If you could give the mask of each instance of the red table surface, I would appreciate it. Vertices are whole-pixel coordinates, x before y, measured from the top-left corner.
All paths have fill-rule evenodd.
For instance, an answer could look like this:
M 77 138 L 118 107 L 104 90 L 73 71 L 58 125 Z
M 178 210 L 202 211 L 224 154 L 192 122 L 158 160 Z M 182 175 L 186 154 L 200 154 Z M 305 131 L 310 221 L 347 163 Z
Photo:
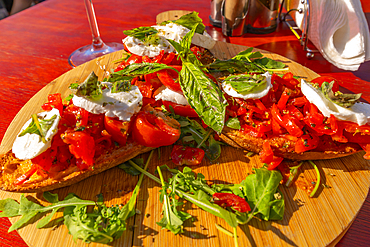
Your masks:
M 83 1 L 69 0 L 47 0 L 15 15 L 0 21 L 0 108 L 0 139 L 1 141 L 7 128 L 16 114 L 29 99 L 44 86 L 54 79 L 71 69 L 67 60 L 71 52 L 78 48 L 91 42 L 91 34 L 87 20 Z M 370 62 L 366 62 L 360 66 L 359 70 L 354 72 L 341 70 L 330 64 L 318 53 L 310 60 L 306 58 L 306 54 L 299 42 L 284 23 L 279 23 L 276 31 L 270 34 L 260 35 L 245 34 L 241 37 L 226 37 L 222 35 L 221 29 L 211 26 L 208 19 L 210 12 L 210 1 L 172 0 L 151 1 L 147 0 L 135 1 L 101 0 L 93 0 L 102 39 L 106 42 L 120 42 L 124 36 L 122 31 L 136 27 L 153 25 L 157 14 L 164 11 L 173 10 L 193 10 L 197 11 L 207 27 L 207 31 L 214 37 L 222 41 L 259 48 L 279 54 L 295 61 L 322 75 L 330 75 L 343 81 L 342 86 L 356 93 L 361 92 L 364 99 L 370 102 Z M 370 240 L 370 197 L 368 196 L 354 223 L 337 246 L 369 246 Z M 10 226 L 8 218 L 0 218 L 0 246 L 27 246 L 15 230 L 10 233 L 6 232 Z M 370 20 L 370 1 L 362 0 L 363 9 L 369 24 Z

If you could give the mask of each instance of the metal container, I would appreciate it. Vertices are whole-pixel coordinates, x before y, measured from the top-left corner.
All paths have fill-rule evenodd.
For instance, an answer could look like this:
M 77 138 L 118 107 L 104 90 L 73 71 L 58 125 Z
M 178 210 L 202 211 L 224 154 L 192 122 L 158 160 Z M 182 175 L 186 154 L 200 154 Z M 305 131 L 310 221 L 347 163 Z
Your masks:
M 246 32 L 250 33 L 263 34 L 270 33 L 276 30 L 277 25 L 277 21 L 278 11 L 280 0 L 251 0 L 248 13 L 247 18 Z
M 211 15 L 209 16 L 212 26 L 221 27 L 224 35 L 229 36 L 240 36 L 246 33 L 252 33 L 263 34 L 270 33 L 276 30 L 278 10 L 280 1 L 278 0 L 211 0 Z
M 221 13 L 221 7 L 223 0 L 211 0 L 211 13 L 209 17 L 210 21 L 211 24 L 216 27 L 221 27 L 222 20 Z
M 250 0 L 224 0 L 221 7 L 222 25 L 222 31 L 224 35 L 229 36 L 242 36 L 245 32 L 245 24 L 249 8 Z

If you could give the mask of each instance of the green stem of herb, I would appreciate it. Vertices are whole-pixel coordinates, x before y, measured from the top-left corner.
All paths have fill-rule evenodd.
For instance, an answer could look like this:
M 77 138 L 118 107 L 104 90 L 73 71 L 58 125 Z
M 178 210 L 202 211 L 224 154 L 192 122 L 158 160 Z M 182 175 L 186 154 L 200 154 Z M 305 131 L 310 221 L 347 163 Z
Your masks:
M 208 138 L 210 135 L 212 131 L 210 128 L 208 132 L 207 133 L 207 134 L 197 146 L 197 148 L 200 148 L 203 144 Z
M 35 123 L 38 130 L 41 136 L 41 139 L 43 143 L 46 143 L 46 140 L 41 128 L 37 115 L 38 114 L 32 114 L 32 118 L 34 122 Z
M 158 165 L 157 169 L 157 173 L 158 172 L 160 179 L 162 187 L 163 186 L 166 185 L 164 183 L 164 179 L 162 174 L 161 171 L 160 167 Z
M 312 197 L 314 196 L 320 185 L 320 173 L 318 168 L 310 159 L 309 162 L 314 168 L 316 172 L 317 179 L 316 184 L 314 188 L 314 189 L 309 196 Z
M 234 237 L 233 233 L 232 233 L 216 223 L 215 224 L 216 228 L 220 231 L 231 237 Z
M 290 175 L 286 183 L 286 187 L 289 187 L 293 181 L 295 177 L 298 172 L 299 167 L 304 163 L 302 161 L 300 164 L 294 167 L 291 167 L 290 170 Z
M 287 68 L 279 69 L 267 69 L 267 68 L 264 70 L 274 72 L 285 71 L 289 70 L 289 67 L 285 67 Z
M 235 227 L 233 228 L 234 236 L 234 241 L 235 247 L 238 247 L 238 243 L 237 228 Z
M 139 166 L 136 164 L 131 160 L 129 160 L 129 162 L 132 166 L 143 174 L 147 176 L 156 182 L 160 184 L 161 184 L 161 183 L 160 179 L 159 179 Z

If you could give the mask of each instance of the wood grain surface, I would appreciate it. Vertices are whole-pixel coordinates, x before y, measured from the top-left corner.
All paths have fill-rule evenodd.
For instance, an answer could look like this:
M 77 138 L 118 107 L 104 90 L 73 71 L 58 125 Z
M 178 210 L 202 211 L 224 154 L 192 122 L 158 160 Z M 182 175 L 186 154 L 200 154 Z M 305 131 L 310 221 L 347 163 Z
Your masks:
M 359 211 L 366 197 L 370 185 L 369 162 L 363 159 L 361 153 L 343 158 L 324 161 L 317 161 L 324 184 L 330 188 L 320 187 L 318 194 L 313 198 L 309 198 L 306 192 L 295 186 L 289 187 L 280 186 L 285 199 L 286 207 L 285 215 L 283 221 L 265 222 L 254 218 L 249 224 L 238 228 L 239 246 L 322 246 L 333 245 L 351 224 Z M 149 179 L 145 178 L 138 198 L 137 209 L 142 213 L 128 219 L 128 229 L 119 240 L 113 242 L 113 246 L 165 246 L 204 246 L 233 246 L 233 239 L 218 231 L 214 223 L 220 224 L 227 229 L 231 230 L 225 222 L 204 211 L 199 209 L 192 205 L 186 204 L 185 209 L 197 218 L 195 222 L 186 221 L 184 234 L 175 236 L 170 232 L 163 230 L 156 224 L 160 219 L 162 206 L 159 202 L 159 186 Z M 112 62 L 121 56 L 120 51 L 87 63 L 69 71 L 50 83 L 35 95 L 31 99 L 15 117 L 5 134 L 1 144 L 0 153 L 4 153 L 10 149 L 16 134 L 32 113 L 41 111 L 40 105 L 45 102 L 49 93 L 61 92 L 64 97 L 70 93 L 68 89 L 69 83 L 82 82 L 89 73 L 94 70 L 101 80 L 110 69 L 117 65 Z M 119 204 L 127 202 L 136 183 L 137 178 L 126 174 L 117 167 L 89 178 L 72 186 L 53 191 L 63 198 L 71 191 L 84 199 L 95 200 L 97 195 L 102 193 L 107 205 Z M 222 155 L 216 164 L 211 164 L 206 161 L 194 170 L 204 174 L 208 180 L 224 183 L 239 183 L 251 172 L 252 168 L 262 166 L 257 156 L 247 158 L 243 151 L 234 149 L 230 147 L 223 147 Z M 66 227 L 60 224 L 50 224 L 45 228 L 36 230 L 36 225 L 34 221 L 18 231 L 28 245 L 34 247 L 59 246 L 88 246 L 80 241 L 74 242 Z M 283 62 L 287 64 L 293 74 L 305 77 L 309 80 L 318 76 L 316 73 L 284 57 L 264 51 L 264 55 Z M 220 59 L 229 58 L 248 47 L 218 42 L 212 52 Z M 156 166 L 166 164 L 173 167 L 170 157 L 171 147 L 161 148 L 161 157 L 155 154 L 149 168 L 150 173 L 154 173 Z M 315 172 L 309 164 L 305 164 L 299 178 L 304 182 L 309 183 L 315 179 Z M 9 198 L 20 199 L 20 193 L 0 192 L 0 199 Z M 33 193 L 25 196 L 36 199 L 41 203 L 46 205 L 41 194 Z M 89 246 L 104 246 L 94 243 Z M 15 222 L 16 218 L 12 218 L 10 222 Z M 144 159 L 149 155 L 143 154 Z M 62 216 L 58 214 L 55 218 Z

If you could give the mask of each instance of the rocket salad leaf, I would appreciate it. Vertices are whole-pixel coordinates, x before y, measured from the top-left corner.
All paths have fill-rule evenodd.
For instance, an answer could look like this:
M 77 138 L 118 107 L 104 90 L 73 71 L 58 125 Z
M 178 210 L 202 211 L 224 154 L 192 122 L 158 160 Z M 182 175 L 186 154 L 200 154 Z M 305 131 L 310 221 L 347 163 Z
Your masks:
M 126 220 L 135 214 L 135 209 L 136 201 L 143 179 L 144 174 L 141 174 L 137 184 L 128 203 L 122 207 L 117 206 L 107 207 L 101 202 L 97 202 L 86 200 L 82 200 L 72 193 L 68 194 L 62 201 L 59 201 L 57 194 L 52 194 L 49 192 L 44 192 L 43 197 L 52 204 L 45 207 L 29 200 L 22 194 L 19 203 L 12 199 L 0 200 L 0 217 L 6 217 L 23 216 L 9 228 L 8 232 L 18 229 L 29 222 L 37 215 L 52 211 L 38 222 L 37 228 L 41 228 L 48 224 L 59 209 L 64 209 L 64 223 L 67 227 L 74 240 L 80 239 L 88 243 L 92 242 L 105 243 L 111 242 L 115 239 L 119 238 L 126 229 Z M 95 206 L 93 213 L 87 213 L 87 206 Z M 153 152 L 152 150 L 146 163 L 144 170 L 148 167 Z

